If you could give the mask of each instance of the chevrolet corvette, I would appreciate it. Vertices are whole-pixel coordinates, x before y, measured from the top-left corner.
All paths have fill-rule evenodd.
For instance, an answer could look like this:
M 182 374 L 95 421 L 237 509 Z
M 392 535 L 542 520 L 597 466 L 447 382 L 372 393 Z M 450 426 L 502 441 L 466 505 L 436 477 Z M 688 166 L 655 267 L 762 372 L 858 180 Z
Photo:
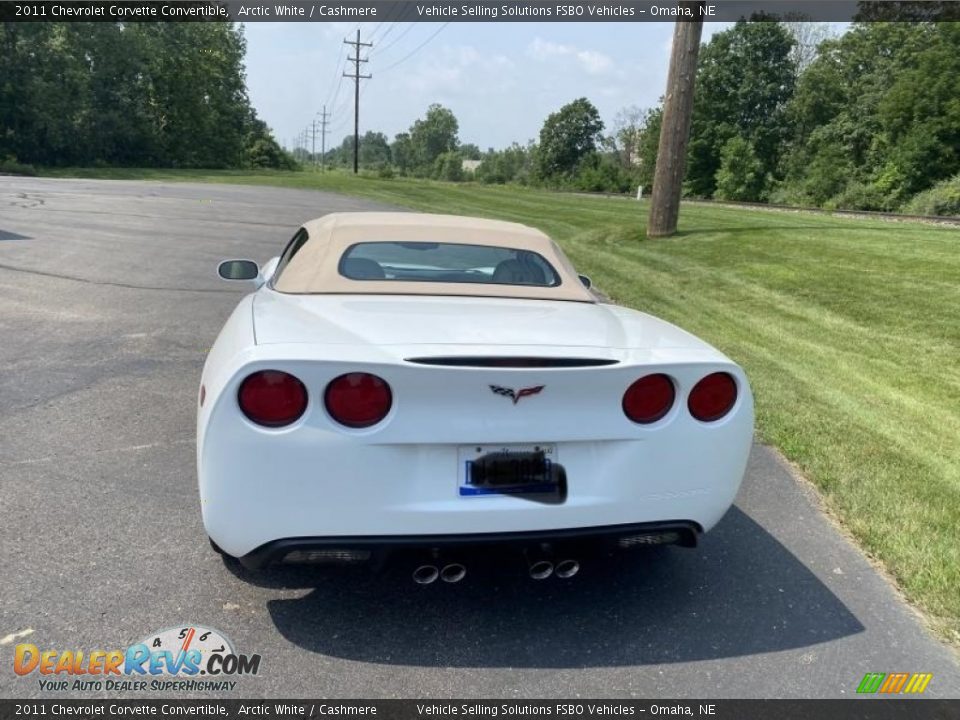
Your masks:
M 604 301 L 547 235 L 525 225 L 477 218 L 411 213 L 338 213 L 303 224 L 281 253 L 261 267 L 251 260 L 225 260 L 217 270 L 222 279 L 250 284 L 255 290 L 240 301 L 211 348 L 202 373 L 197 414 L 197 465 L 203 522 L 213 548 L 255 570 L 271 563 L 349 564 L 407 561 L 416 583 L 460 582 L 473 558 L 497 547 L 516 553 L 533 579 L 575 576 L 587 547 L 615 551 L 654 545 L 691 546 L 729 510 L 744 474 L 753 434 L 753 399 L 742 368 L 708 344 L 662 319 Z

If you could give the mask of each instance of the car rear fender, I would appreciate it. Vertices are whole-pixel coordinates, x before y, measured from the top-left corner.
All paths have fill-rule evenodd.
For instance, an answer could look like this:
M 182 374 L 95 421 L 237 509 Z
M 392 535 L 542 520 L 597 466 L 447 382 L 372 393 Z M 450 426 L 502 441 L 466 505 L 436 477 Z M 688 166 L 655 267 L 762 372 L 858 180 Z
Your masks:
M 752 429 L 753 405 L 749 384 L 741 368 L 721 356 L 688 350 L 651 356 L 649 351 L 634 351 L 612 365 L 580 367 L 474 367 L 431 365 L 396 358 L 397 349 L 365 349 L 363 361 L 345 346 L 321 348 L 315 355 L 304 345 L 255 347 L 237 351 L 207 388 L 211 412 L 217 413 L 219 422 L 236 426 L 236 431 L 281 432 L 315 440 L 367 444 L 506 443 L 618 440 L 642 440 L 701 431 L 718 433 L 737 416 Z M 267 369 L 280 370 L 296 375 L 306 386 L 309 397 L 306 413 L 290 427 L 277 430 L 259 428 L 240 414 L 235 395 L 241 381 L 254 371 Z M 341 426 L 326 410 L 323 391 L 339 375 L 364 371 L 382 377 L 390 386 L 394 402 L 385 419 L 370 428 L 354 429 Z M 674 383 L 677 399 L 664 418 L 646 426 L 630 421 L 622 410 L 623 394 L 635 380 L 652 373 L 665 373 Z M 706 375 L 719 370 L 733 375 L 738 387 L 738 400 L 728 416 L 714 423 L 702 423 L 692 418 L 686 408 L 687 397 L 697 382 Z M 422 345 L 416 357 L 424 357 Z

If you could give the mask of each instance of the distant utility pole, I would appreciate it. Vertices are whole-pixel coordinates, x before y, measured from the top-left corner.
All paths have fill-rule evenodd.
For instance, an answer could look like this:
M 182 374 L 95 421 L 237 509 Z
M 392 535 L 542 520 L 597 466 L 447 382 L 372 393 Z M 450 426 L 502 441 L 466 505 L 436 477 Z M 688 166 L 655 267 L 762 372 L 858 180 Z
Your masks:
M 698 55 L 703 22 L 699 20 L 675 22 L 675 26 L 655 172 L 646 236 L 653 238 L 673 235 L 677 228 L 680 201 L 692 115 Z M 686 3 L 693 6 L 694 17 L 699 17 L 699 9 L 704 3 Z
M 327 129 L 329 113 L 327 113 L 325 103 L 322 112 L 320 113 L 321 117 L 321 158 L 320 156 L 321 171 L 325 171 L 325 141 Z
M 317 122 L 315 118 L 311 124 L 311 157 L 314 165 L 316 165 L 316 153 L 315 149 L 317 132 Z
M 368 62 L 368 59 L 360 59 L 360 47 L 372 47 L 373 43 L 362 43 L 360 40 L 360 29 L 358 28 L 356 32 L 356 41 L 346 40 L 342 41 L 346 44 L 354 46 L 355 56 L 351 57 L 348 56 L 347 60 L 355 63 L 355 72 L 351 74 L 344 72 L 342 76 L 355 79 L 355 111 L 354 134 L 354 174 L 358 174 L 359 154 L 359 86 L 360 79 L 371 79 L 372 75 L 361 75 L 360 70 L 360 62 Z

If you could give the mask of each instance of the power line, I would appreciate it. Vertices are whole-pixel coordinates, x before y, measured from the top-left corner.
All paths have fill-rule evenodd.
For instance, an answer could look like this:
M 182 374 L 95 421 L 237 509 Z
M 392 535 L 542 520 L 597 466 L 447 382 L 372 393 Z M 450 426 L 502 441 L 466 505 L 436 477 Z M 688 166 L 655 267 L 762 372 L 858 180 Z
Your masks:
M 382 21 L 376 25 L 374 29 L 370 33 L 371 42 L 372 41 L 376 40 L 376 35 L 379 31 L 386 21 Z
M 419 45 L 406 55 L 397 61 L 385 68 L 378 71 L 381 74 L 394 68 L 401 64 L 413 56 L 423 48 L 450 24 L 450 20 L 442 25 Z
M 407 35 L 416 25 L 415 23 L 408 23 L 406 28 L 391 42 L 371 52 L 371 56 L 384 52 L 395 45 Z
M 343 110 L 339 113 L 330 113 L 331 117 L 336 116 L 341 117 L 340 121 L 335 123 L 331 122 L 331 127 L 328 131 L 328 134 L 332 136 L 343 128 L 349 125 L 349 116 L 345 111 L 347 107 L 348 103 L 344 103 Z M 361 86 L 360 95 L 361 100 L 364 97 L 369 85 Z
M 341 47 L 341 54 L 335 67 L 336 74 L 333 78 L 337 80 L 335 87 L 332 79 L 330 86 L 332 90 L 328 93 L 326 105 L 332 105 L 336 102 L 336 97 L 339 92 L 343 79 L 342 71 L 345 66 L 345 55 L 349 53 L 344 53 Z
M 381 43 L 385 41 L 385 40 L 398 25 L 399 24 L 399 20 L 390 24 L 386 31 L 379 41 Z M 407 11 L 405 9 L 401 11 L 401 17 Z

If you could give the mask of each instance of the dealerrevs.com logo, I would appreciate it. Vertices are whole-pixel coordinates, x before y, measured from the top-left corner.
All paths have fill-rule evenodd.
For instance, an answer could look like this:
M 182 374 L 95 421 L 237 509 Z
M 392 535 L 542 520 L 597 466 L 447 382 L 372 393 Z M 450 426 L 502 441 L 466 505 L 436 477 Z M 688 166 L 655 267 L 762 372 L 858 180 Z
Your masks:
M 233 690 L 237 684 L 233 677 L 258 674 L 261 661 L 260 654 L 237 654 L 231 641 L 216 630 L 195 625 L 168 628 L 152 634 L 125 649 L 105 650 L 72 650 L 40 649 L 37 645 L 26 643 L 15 646 L 13 671 L 19 676 L 36 676 L 41 691 L 164 691 Z

